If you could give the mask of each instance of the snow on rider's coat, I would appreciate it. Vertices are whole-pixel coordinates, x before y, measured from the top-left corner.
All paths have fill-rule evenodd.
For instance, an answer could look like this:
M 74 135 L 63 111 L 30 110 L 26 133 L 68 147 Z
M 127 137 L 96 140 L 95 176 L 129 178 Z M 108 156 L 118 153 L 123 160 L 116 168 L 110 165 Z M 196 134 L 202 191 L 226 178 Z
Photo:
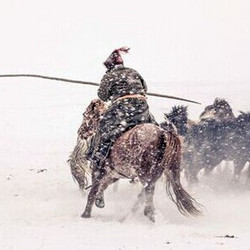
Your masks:
M 146 99 L 142 98 L 126 98 L 117 100 L 117 98 L 128 95 L 137 94 L 145 96 L 147 89 L 146 83 L 140 74 L 133 69 L 127 68 L 120 64 L 109 70 L 106 73 L 102 78 L 98 93 L 99 98 L 104 101 L 111 101 L 111 104 L 101 120 L 100 124 L 97 130 L 94 140 L 95 149 L 91 158 L 95 158 L 98 153 L 98 157 L 101 161 L 105 157 L 110 147 L 115 140 L 117 138 L 128 129 L 138 124 L 152 122 L 152 118 L 149 112 L 149 108 Z

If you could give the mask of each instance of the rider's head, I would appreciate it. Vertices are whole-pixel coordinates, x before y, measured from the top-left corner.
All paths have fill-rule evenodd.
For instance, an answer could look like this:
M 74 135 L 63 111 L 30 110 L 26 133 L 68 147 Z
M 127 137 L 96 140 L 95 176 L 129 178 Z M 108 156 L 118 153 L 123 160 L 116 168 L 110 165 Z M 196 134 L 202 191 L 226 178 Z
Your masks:
M 114 50 L 104 63 L 104 64 L 108 70 L 112 69 L 115 65 L 119 65 L 119 64 L 123 65 L 123 61 L 121 55 L 122 52 L 128 53 L 128 52 L 130 48 L 125 47 L 121 47 L 121 48 Z

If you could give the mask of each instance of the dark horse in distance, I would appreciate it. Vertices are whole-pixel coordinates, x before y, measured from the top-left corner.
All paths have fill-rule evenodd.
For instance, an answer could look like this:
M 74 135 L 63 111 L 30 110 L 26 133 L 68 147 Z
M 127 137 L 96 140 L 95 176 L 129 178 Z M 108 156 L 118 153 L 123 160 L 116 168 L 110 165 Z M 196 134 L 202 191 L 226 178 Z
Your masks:
M 84 218 L 90 218 L 92 209 L 94 202 L 98 208 L 104 207 L 104 192 L 109 185 L 121 178 L 135 179 L 139 179 L 143 186 L 142 190 L 138 197 L 135 207 L 145 202 L 144 215 L 148 217 L 151 221 L 155 221 L 153 199 L 156 181 L 161 177 L 163 173 L 166 175 L 166 191 L 170 198 L 176 205 L 179 211 L 184 215 L 188 214 L 195 215 L 201 214 L 198 208 L 198 204 L 183 188 L 180 181 L 181 145 L 179 138 L 175 133 L 161 129 L 160 127 L 152 124 L 146 123 L 134 127 L 129 130 L 119 137 L 112 147 L 108 156 L 105 160 L 105 165 L 106 175 L 97 183 L 93 172 L 92 175 L 92 182 L 91 189 L 89 193 L 86 206 L 82 216 Z M 82 133 L 85 138 L 91 137 L 94 133 L 100 119 L 101 112 L 99 110 L 104 108 L 102 100 L 96 99 L 91 102 L 84 114 L 84 118 L 82 126 Z
M 200 121 L 197 123 L 189 127 L 186 124 L 187 119 L 184 107 L 178 107 L 178 112 L 174 112 L 177 117 L 171 119 L 175 124 L 179 132 L 183 131 L 184 141 L 183 160 L 185 167 L 185 175 L 190 184 L 198 182 L 197 174 L 198 175 L 199 170 L 204 169 L 205 174 L 209 174 L 214 168 L 224 160 L 227 161 L 233 161 L 234 165 L 234 171 L 233 180 L 238 183 L 240 176 L 240 174 L 245 165 L 250 159 L 250 113 L 242 113 L 237 117 L 235 117 L 229 104 L 225 99 L 216 98 L 213 104 L 206 107 L 200 116 Z M 168 117 L 168 118 L 174 116 L 172 111 Z M 250 171 L 249 169 L 248 180 L 250 177 Z

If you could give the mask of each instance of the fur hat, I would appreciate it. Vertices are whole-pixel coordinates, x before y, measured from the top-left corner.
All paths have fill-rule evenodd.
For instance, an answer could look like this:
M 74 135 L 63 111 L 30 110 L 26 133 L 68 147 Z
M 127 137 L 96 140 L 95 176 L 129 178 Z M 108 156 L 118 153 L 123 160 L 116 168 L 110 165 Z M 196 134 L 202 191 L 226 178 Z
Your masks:
M 116 65 L 123 64 L 123 60 L 121 56 L 122 51 L 123 52 L 127 54 L 130 48 L 126 47 L 122 47 L 118 49 L 116 49 L 114 50 L 104 63 L 104 65 L 105 65 L 107 69 L 111 69 Z

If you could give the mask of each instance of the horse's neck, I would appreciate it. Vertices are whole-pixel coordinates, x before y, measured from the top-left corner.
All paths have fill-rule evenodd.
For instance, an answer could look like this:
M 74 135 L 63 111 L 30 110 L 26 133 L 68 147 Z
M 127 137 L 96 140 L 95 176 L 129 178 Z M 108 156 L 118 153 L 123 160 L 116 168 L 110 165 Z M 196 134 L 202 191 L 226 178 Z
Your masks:
M 236 118 L 233 113 L 230 112 L 230 113 L 223 114 L 222 116 L 218 118 L 218 120 L 223 121 L 224 120 L 228 121 L 232 120 Z
M 88 117 L 86 117 L 83 119 L 82 128 L 82 133 L 85 134 L 86 137 L 92 137 L 95 133 L 102 117 L 102 113 L 98 113 L 100 114 L 94 114 Z

